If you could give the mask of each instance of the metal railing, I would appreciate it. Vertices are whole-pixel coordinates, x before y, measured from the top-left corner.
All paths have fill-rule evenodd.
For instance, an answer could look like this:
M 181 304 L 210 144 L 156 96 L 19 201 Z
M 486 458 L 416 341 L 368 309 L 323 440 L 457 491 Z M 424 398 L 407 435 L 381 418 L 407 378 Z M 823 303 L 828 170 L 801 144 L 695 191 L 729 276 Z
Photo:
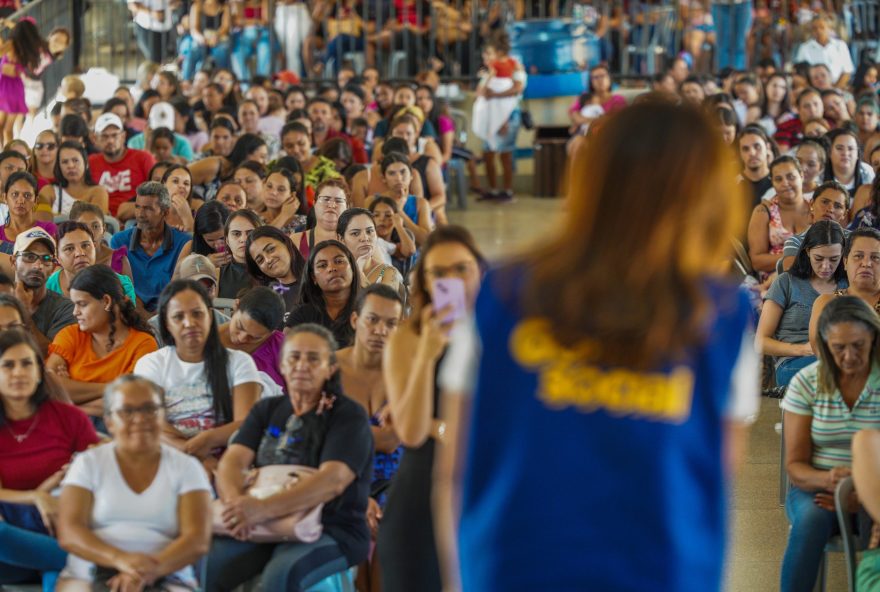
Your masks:
M 29 3 L 8 17 L 13 22 L 26 17 L 33 18 L 41 33 L 45 37 L 54 29 L 61 27 L 71 32 L 71 41 L 76 37 L 72 27 L 74 2 L 70 0 L 36 0 Z M 54 98 L 63 78 L 74 70 L 75 58 L 75 48 L 73 42 L 65 53 L 45 68 L 38 76 L 44 87 L 42 106 L 46 105 Z M 9 32 L 4 30 L 4 38 Z

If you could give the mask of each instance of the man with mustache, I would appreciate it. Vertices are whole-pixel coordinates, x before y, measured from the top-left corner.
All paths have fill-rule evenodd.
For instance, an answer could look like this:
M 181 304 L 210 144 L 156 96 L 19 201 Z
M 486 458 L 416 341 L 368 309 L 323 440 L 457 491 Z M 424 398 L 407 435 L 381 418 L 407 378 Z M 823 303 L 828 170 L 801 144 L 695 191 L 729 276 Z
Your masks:
M 30 331 L 45 354 L 50 343 L 61 329 L 75 322 L 73 315 L 73 304 L 68 298 L 46 289 L 46 282 L 56 265 L 56 247 L 54 239 L 42 228 L 34 227 L 19 234 L 15 241 L 12 258 L 16 279 L 14 291 L 15 296 L 31 314 L 32 324 Z
M 171 281 L 179 255 L 185 244 L 191 240 L 191 234 L 174 229 L 165 222 L 171 206 L 171 197 L 166 187 L 159 182 L 145 182 L 137 187 L 135 201 L 135 214 L 136 226 L 113 235 L 110 243 L 111 249 L 127 246 L 135 289 L 139 302 L 148 313 L 155 312 L 160 292 Z

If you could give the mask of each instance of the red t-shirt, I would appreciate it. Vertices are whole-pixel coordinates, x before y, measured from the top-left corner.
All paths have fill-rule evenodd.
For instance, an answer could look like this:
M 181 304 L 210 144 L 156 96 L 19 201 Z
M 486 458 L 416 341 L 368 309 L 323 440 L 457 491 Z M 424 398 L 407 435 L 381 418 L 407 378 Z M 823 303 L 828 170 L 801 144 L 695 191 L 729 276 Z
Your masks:
M 109 195 L 109 207 L 111 215 L 116 216 L 119 205 L 131 199 L 134 195 L 138 186 L 149 179 L 149 173 L 155 162 L 153 156 L 146 151 L 128 148 L 124 157 L 120 161 L 113 163 L 108 163 L 103 154 L 94 154 L 89 156 L 89 163 L 93 180 L 107 190 Z
M 71 460 L 72 455 L 99 441 L 98 437 L 86 414 L 72 405 L 51 400 L 43 403 L 33 417 L 20 421 L 7 421 L 0 429 L 0 483 L 4 488 L 22 491 L 34 489 Z M 13 437 L 13 433 L 19 436 L 28 435 L 20 443 Z
M 354 164 L 365 164 L 369 163 L 369 158 L 362 142 L 358 139 L 350 136 L 343 132 L 337 132 L 336 130 L 328 129 L 325 141 L 337 138 L 342 138 L 351 146 Z

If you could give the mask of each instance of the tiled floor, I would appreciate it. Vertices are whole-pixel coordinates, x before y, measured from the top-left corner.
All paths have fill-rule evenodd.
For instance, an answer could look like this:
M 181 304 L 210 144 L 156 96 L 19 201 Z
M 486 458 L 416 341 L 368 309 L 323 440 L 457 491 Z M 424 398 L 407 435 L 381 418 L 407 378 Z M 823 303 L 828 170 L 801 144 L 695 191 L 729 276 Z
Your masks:
M 751 430 L 748 456 L 735 484 L 732 502 L 733 539 L 729 556 L 728 592 L 767 592 L 778 590 L 781 559 L 785 547 L 788 525 L 783 509 L 779 504 L 780 437 L 773 428 L 780 418 L 778 400 L 763 399 L 760 418 Z M 493 260 L 528 248 L 529 243 L 551 228 L 554 220 L 562 213 L 562 199 L 518 198 L 515 203 L 502 205 L 474 203 L 465 212 L 450 210 L 450 221 L 469 227 L 488 256 Z M 841 555 L 829 557 L 827 592 L 834 592 L 847 590 Z

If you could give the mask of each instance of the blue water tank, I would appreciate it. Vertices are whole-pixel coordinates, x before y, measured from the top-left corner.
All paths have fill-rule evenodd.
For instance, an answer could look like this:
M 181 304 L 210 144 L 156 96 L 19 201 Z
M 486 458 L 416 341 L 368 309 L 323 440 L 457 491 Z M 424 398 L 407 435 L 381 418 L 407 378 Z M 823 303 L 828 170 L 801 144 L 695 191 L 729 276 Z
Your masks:
M 582 70 L 598 63 L 600 59 L 599 38 L 581 22 L 573 22 L 569 19 L 533 19 L 513 23 L 508 28 L 512 47 L 511 54 L 523 64 L 529 74 L 553 74 L 574 72 Z

